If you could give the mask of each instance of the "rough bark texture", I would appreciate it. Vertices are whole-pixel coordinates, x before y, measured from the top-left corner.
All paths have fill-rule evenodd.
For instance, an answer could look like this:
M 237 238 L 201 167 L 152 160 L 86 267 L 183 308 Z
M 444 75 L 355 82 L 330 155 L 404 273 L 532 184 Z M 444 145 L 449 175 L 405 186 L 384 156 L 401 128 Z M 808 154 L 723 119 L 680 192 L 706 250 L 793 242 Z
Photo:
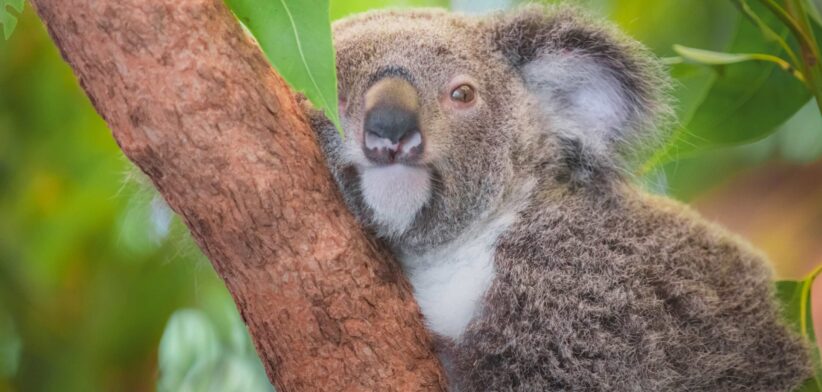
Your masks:
M 325 168 L 321 153 L 294 97 L 219 0 L 31 0 L 98 112 L 105 118 L 124 153 L 148 175 L 171 206 L 182 217 L 234 297 L 270 377 L 279 391 L 396 390 L 443 390 L 444 380 L 409 287 L 389 255 L 378 245 L 370 241 L 347 212 Z

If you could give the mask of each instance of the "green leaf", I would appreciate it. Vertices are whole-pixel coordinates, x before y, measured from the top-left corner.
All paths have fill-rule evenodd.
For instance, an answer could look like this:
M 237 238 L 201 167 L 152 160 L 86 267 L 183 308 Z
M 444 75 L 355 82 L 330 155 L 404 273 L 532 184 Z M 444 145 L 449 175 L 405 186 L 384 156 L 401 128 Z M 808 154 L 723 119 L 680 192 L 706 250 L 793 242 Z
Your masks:
M 24 0 L 0 0 L 0 23 L 3 27 L 4 38 L 8 40 L 13 32 L 17 22 L 17 17 L 11 13 L 11 9 L 15 10 L 18 14 L 23 12 Z
M 775 31 L 760 17 L 756 13 L 745 0 L 735 0 L 735 3 L 741 12 L 752 22 L 757 26 L 765 39 L 777 43 L 791 60 L 791 64 L 796 68 L 800 63 L 800 61 L 793 50 L 785 39 Z
M 335 58 L 329 20 L 329 0 L 225 0 L 232 10 L 254 35 L 271 63 L 281 76 L 296 90 L 305 94 L 314 105 L 323 110 L 328 118 L 339 128 L 339 123 Z
M 687 47 L 680 45 L 674 45 L 674 50 L 686 60 L 697 63 L 708 65 L 725 65 L 739 63 L 749 61 L 761 61 L 774 63 L 782 69 L 793 74 L 799 81 L 804 81 L 802 74 L 797 70 L 787 61 L 777 56 L 760 53 L 727 53 Z
M 811 289 L 814 280 L 822 269 L 822 265 L 802 280 L 798 281 L 776 281 L 776 295 L 782 306 L 783 316 L 787 323 L 793 328 L 813 346 L 814 377 L 804 384 L 798 391 L 806 392 L 815 391 L 822 391 L 822 364 L 814 333 L 811 309 Z
M 675 131 L 674 136 L 666 148 L 662 149 L 645 164 L 643 169 L 647 171 L 659 164 L 674 160 L 695 151 L 746 143 L 761 139 L 776 130 L 778 126 L 794 115 L 810 98 L 810 93 L 802 83 L 772 63 L 752 62 L 743 62 L 712 69 L 715 78 L 706 92 L 704 98 L 695 109 L 691 118 L 681 118 L 683 125 Z M 779 43 L 763 40 L 761 31 L 754 23 L 740 23 L 733 41 L 723 52 L 738 53 L 764 53 L 778 55 L 781 51 Z M 752 4 L 751 8 L 769 25 L 781 26 L 772 14 L 762 9 L 760 4 Z M 787 28 L 781 27 L 775 31 L 782 36 L 787 36 Z
M 674 50 L 684 58 L 693 62 L 711 65 L 722 65 L 769 58 L 773 56 L 762 54 L 740 54 L 719 52 L 687 47 L 680 45 L 674 45 Z M 782 60 L 777 57 L 776 60 Z M 775 60 L 767 60 L 776 62 Z

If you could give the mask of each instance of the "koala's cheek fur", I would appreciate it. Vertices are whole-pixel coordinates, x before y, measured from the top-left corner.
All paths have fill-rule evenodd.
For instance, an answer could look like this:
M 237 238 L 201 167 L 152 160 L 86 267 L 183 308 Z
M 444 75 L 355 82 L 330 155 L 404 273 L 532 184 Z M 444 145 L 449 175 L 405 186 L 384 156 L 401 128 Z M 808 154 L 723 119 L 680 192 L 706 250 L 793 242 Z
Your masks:
M 431 181 L 429 169 L 395 164 L 389 166 L 367 167 L 360 169 L 362 195 L 365 202 L 372 210 L 375 223 L 383 227 L 388 233 L 402 234 L 413 221 L 420 209 L 424 206 L 431 196 Z

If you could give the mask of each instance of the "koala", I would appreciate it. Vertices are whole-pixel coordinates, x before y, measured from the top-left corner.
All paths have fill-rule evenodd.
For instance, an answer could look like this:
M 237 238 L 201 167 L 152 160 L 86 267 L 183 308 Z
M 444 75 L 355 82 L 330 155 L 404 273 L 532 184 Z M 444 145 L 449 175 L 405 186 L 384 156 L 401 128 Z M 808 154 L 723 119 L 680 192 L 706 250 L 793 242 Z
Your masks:
M 610 26 L 570 6 L 532 6 L 485 16 L 458 15 L 441 10 L 379 11 L 353 16 L 333 24 L 343 135 L 315 109 L 307 113 L 348 207 L 368 230 L 392 249 L 409 280 L 454 391 L 790 391 L 812 374 L 807 344 L 783 322 L 772 288 L 772 273 L 764 257 L 746 243 L 677 202 L 643 191 L 631 174 L 635 165 L 661 140 L 672 119 L 667 72 L 647 49 Z

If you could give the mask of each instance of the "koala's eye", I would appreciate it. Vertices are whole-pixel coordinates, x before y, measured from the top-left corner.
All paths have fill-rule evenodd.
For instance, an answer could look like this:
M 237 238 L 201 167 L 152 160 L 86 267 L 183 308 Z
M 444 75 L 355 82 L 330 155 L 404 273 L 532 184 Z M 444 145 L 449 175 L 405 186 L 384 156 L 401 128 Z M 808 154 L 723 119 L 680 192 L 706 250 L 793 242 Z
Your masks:
M 473 87 L 467 84 L 463 84 L 451 91 L 451 100 L 462 103 L 467 103 L 472 102 L 475 98 L 475 92 Z

